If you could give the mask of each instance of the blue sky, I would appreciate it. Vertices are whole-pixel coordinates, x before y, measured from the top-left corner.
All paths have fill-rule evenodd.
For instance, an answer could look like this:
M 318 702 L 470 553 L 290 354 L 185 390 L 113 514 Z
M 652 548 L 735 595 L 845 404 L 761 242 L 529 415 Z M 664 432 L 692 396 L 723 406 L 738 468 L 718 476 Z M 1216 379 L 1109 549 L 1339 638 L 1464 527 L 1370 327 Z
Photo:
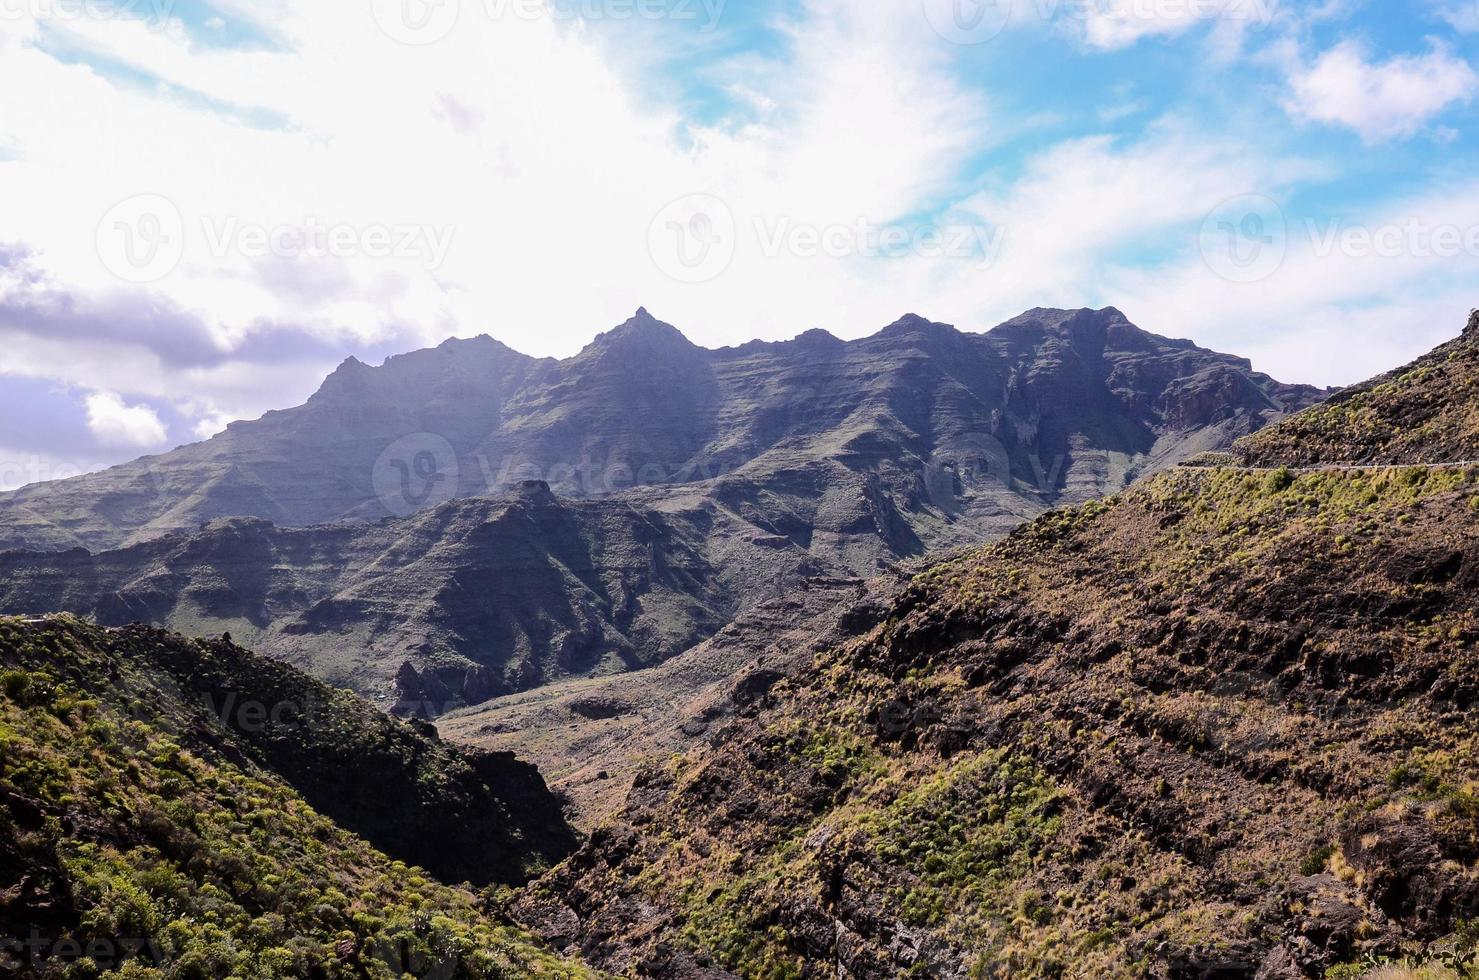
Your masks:
M 1244 355 L 1282 380 L 1346 384 L 1401 363 L 1455 333 L 1479 294 L 1478 0 L 900 0 L 896 2 L 679 0 L 0 0 L 0 462 L 0 486 L 97 467 L 207 436 L 230 421 L 301 402 L 345 355 L 366 359 L 483 331 L 531 354 L 566 356 L 643 304 L 705 346 L 784 338 L 818 326 L 845 338 L 870 334 L 907 311 L 981 331 L 1031 306 L 1117 305 L 1144 328 Z

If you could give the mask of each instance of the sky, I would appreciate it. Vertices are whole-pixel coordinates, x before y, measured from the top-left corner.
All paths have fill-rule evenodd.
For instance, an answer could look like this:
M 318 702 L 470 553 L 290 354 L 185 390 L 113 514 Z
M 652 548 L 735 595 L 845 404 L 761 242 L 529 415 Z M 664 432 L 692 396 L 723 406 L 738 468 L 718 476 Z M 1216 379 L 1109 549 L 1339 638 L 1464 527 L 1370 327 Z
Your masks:
M 1479 0 L 127 0 L 0 0 L 0 488 L 67 476 L 208 437 L 230 421 L 301 403 L 345 356 L 367 360 L 484 332 L 530 355 L 569 356 L 643 305 L 705 347 L 784 339 L 818 326 L 846 339 L 869 335 L 908 312 L 980 332 L 1031 307 L 1117 306 L 1144 329 L 1244 356 L 1282 381 L 1347 385 L 1400 364 L 1457 333 L 1479 293 Z

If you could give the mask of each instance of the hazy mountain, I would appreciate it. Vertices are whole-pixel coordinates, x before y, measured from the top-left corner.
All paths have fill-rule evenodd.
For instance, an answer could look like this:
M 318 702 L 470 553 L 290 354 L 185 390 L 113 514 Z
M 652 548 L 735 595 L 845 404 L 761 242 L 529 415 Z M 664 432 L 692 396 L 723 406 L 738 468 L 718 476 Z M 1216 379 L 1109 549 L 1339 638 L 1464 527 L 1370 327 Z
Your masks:
M 677 757 L 656 758 L 635 774 L 630 795 L 575 856 L 526 891 L 516 914 L 559 945 L 575 943 L 600 966 L 658 976 L 1083 976 L 1280 979 L 1367 976 L 1377 963 L 1430 962 L 1432 977 L 1470 976 L 1479 966 L 1479 540 L 1479 466 L 1441 458 L 1464 449 L 1475 407 L 1479 314 L 1460 340 L 1339 406 L 1299 415 L 1236 447 L 1268 468 L 1207 464 L 1165 472 L 1109 500 L 1046 514 L 999 543 L 928 569 L 883 608 L 816 627 L 820 647 L 802 667 L 781 671 Z M 1380 418 L 1394 457 L 1428 465 L 1342 467 Z M 1278 468 L 1280 446 L 1305 469 Z
M 403 515 L 453 498 L 495 492 L 538 478 L 562 496 L 604 496 L 637 485 L 689 483 L 731 475 L 726 498 L 741 507 L 771 484 L 812 494 L 875 471 L 895 498 L 1000 527 L 1057 498 L 1082 499 L 1122 485 L 1135 474 L 1195 448 L 1209 448 L 1321 397 L 1311 388 L 1284 386 L 1253 372 L 1246 361 L 1143 333 L 1112 308 L 1101 311 L 1033 311 L 985 334 L 969 334 L 910 315 L 870 338 L 846 343 L 814 330 L 791 341 L 706 351 L 642 311 L 568 360 L 530 359 L 485 336 L 391 358 L 380 368 L 346 360 L 303 406 L 234 424 L 211 440 L 95 474 L 0 494 L 0 547 L 109 549 L 224 517 L 254 517 L 290 527 Z

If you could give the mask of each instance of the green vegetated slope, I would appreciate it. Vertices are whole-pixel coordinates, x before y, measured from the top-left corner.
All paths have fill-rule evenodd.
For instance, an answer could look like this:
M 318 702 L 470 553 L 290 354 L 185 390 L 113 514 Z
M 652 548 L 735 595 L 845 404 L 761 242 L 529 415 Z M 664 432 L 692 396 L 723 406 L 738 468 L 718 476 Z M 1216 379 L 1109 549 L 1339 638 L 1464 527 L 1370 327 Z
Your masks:
M 731 721 L 704 746 L 639 773 L 627 802 L 572 859 L 528 889 L 516 915 L 559 944 L 578 943 L 595 963 L 660 976 L 1356 978 L 1383 963 L 1426 963 L 1435 976 L 1479 976 L 1479 712 L 1479 467 L 1413 466 L 1379 470 L 1185 469 L 1161 475 L 1110 500 L 1044 516 L 998 544 L 920 575 L 877 629 L 819 654 L 808 669 L 774 687 L 758 717 Z M 1402 452 L 1426 460 L 1428 442 L 1462 444 L 1439 422 Z M 1468 411 L 1454 403 L 1441 416 L 1458 424 Z M 1338 432 L 1325 450 L 1344 460 Z
M 1462 336 L 1442 346 L 1412 364 L 1335 395 L 1325 405 L 1289 418 L 1284 423 L 1243 440 L 1238 454 L 1251 465 L 1338 462 L 1383 463 L 1421 462 L 1426 463 L 1479 459 L 1479 314 L 1476 310 Z
M 0 977 L 502 977 L 591 975 L 584 968 L 556 956 L 495 913 L 495 890 L 447 886 L 415 863 L 435 864 L 443 881 L 518 882 L 562 854 L 569 838 L 535 771 L 517 772 L 511 759 L 454 753 L 404 723 L 385 718 L 354 698 L 221 642 L 194 642 L 143 628 L 109 631 L 62 618 L 40 622 L 0 619 Z

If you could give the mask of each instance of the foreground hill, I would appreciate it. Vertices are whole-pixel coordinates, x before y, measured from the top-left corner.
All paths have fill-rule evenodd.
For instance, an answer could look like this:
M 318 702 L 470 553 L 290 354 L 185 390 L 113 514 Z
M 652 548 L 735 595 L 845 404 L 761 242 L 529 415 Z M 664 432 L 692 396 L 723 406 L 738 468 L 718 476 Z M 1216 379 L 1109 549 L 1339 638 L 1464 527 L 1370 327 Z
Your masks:
M 1288 470 L 1211 467 L 1164 473 L 1109 501 L 1046 515 L 996 545 L 922 573 L 869 632 L 816 653 L 808 666 L 774 683 L 749 717 L 731 718 L 696 748 L 638 772 L 628 799 L 575 856 L 528 890 L 517 910 L 522 922 L 610 967 L 658 976 L 1358 977 L 1380 962 L 1414 959 L 1473 974 L 1479 963 L 1479 467 L 1440 464 L 1397 468 Z M 1453 407 L 1421 435 L 1398 431 L 1413 453 L 1456 446 L 1473 385 L 1452 388 Z M 1294 453 L 1291 463 L 1344 463 L 1350 438 L 1334 428 L 1326 450 Z
M 221 642 L 193 642 L 145 628 L 107 631 L 64 618 L 44 621 L 0 620 L 0 976 L 47 977 L 488 977 L 588 975 L 491 916 L 484 898 L 439 883 L 409 863 L 421 863 L 445 881 L 518 882 L 563 854 L 572 841 L 537 773 L 509 758 L 451 750 L 345 694 Z
M 1479 460 L 1479 319 L 1472 318 L 1462 335 L 1409 365 L 1337 394 L 1318 410 L 1307 412 L 1238 446 L 1238 456 L 1248 465 L 1331 463 L 1397 464 Z
M 851 510 L 868 473 L 877 480 L 871 492 L 910 513 L 932 509 L 937 520 L 967 518 L 966 533 L 1007 526 L 1059 498 L 1079 500 L 1117 489 L 1136 473 L 1199 449 L 1216 448 L 1322 396 L 1315 389 L 1278 384 L 1242 360 L 1145 333 L 1112 310 L 1031 311 L 985 334 L 969 334 L 910 315 L 870 338 L 846 343 L 816 330 L 789 341 L 707 351 L 643 311 L 565 361 L 530 359 L 485 336 L 391 358 L 378 369 L 349 359 L 305 405 L 233 425 L 209 441 L 82 477 L 0 494 L 0 548 L 112 549 L 224 517 L 251 517 L 291 527 L 401 515 L 457 497 L 500 492 L 527 480 L 544 480 L 561 496 L 605 496 L 636 485 L 682 485 L 729 476 L 715 496 L 737 512 L 755 508 L 788 516 L 783 535 L 805 526 L 829 529 L 817 497 L 836 510 Z M 924 530 L 906 516 L 897 545 Z

